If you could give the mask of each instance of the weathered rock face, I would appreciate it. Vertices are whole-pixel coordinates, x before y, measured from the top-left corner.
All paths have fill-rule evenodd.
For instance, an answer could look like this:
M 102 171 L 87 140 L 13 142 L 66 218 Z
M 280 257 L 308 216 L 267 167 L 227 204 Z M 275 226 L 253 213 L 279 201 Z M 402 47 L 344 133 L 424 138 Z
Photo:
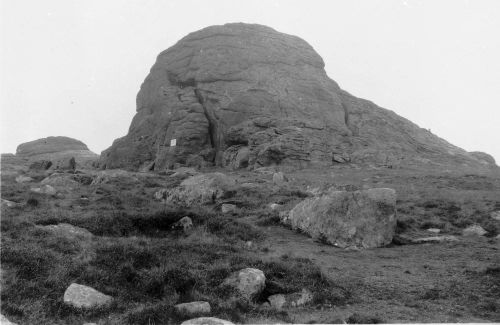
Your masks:
M 383 246 L 391 243 L 395 231 L 396 221 L 395 215 L 396 195 L 394 189 L 380 188 L 350 192 L 346 191 L 336 191 L 317 197 L 306 199 L 292 209 L 283 221 L 289 224 L 295 229 L 300 229 L 314 238 L 342 248 L 371 248 Z
M 37 169 L 45 168 L 66 169 L 73 170 L 77 167 L 90 167 L 93 163 L 98 161 L 99 156 L 88 149 L 88 147 L 81 141 L 67 137 L 59 136 L 44 138 L 21 144 L 17 147 L 16 156 L 25 158 L 32 162 L 33 168 Z M 41 162 L 46 162 L 42 166 Z M 51 165 L 46 165 L 48 161 Z
M 137 112 L 125 137 L 116 140 L 111 147 L 102 153 L 101 162 L 105 168 L 139 168 L 144 165 L 160 170 L 181 164 L 197 166 L 214 163 L 234 168 L 254 167 L 276 164 L 308 165 L 313 164 L 326 165 L 334 163 L 363 162 L 391 165 L 436 162 L 450 164 L 480 165 L 478 159 L 403 118 L 368 101 L 359 99 L 340 89 L 338 85 L 326 75 L 322 58 L 303 39 L 278 32 L 265 26 L 244 24 L 228 24 L 221 26 L 213 26 L 190 34 L 160 54 L 137 95 Z

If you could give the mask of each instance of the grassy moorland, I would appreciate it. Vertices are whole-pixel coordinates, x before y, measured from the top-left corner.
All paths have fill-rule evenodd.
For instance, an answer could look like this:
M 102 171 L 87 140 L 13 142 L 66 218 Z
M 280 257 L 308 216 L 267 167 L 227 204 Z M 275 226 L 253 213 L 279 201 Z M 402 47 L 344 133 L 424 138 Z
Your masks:
M 104 184 L 92 185 L 82 177 L 79 185 L 54 196 L 30 193 L 29 189 L 43 178 L 44 174 L 32 174 L 35 183 L 17 184 L 13 173 L 2 173 L 2 198 L 20 203 L 17 208 L 2 207 L 1 224 L 2 314 L 18 324 L 82 324 L 89 321 L 104 324 L 176 324 L 184 319 L 172 308 L 176 303 L 203 300 L 210 302 L 213 316 L 242 323 L 271 322 L 323 323 L 434 322 L 459 322 L 500 321 L 500 241 L 495 238 L 500 232 L 500 222 L 491 218 L 490 213 L 500 209 L 500 176 L 445 172 L 435 173 L 414 170 L 380 169 L 363 170 L 347 167 L 320 170 L 286 171 L 290 181 L 284 186 L 272 185 L 272 175 L 251 171 L 227 172 L 243 183 L 252 183 L 254 187 L 241 187 L 226 201 L 240 207 L 233 213 L 221 214 L 219 204 L 182 209 L 155 201 L 152 195 L 159 189 L 176 187 L 182 179 L 163 175 L 132 174 L 113 178 Z M 457 235 L 460 241 L 448 243 L 396 246 L 360 251 L 347 251 L 314 242 L 303 234 L 296 233 L 280 225 L 278 212 L 268 209 L 267 203 L 280 203 L 285 211 L 310 194 L 306 190 L 330 186 L 358 188 L 369 187 L 392 187 L 398 191 L 398 232 L 410 236 L 426 236 L 428 228 L 439 228 L 445 234 Z M 266 289 L 255 302 L 243 303 L 230 299 L 231 289 L 220 284 L 231 272 L 247 267 L 260 268 L 266 275 Z M 87 285 L 115 298 L 110 306 L 96 310 L 78 310 L 65 305 L 62 298 L 65 290 L 73 282 Z M 314 300 L 308 306 L 277 311 L 260 307 L 270 294 L 295 292 L 307 287 L 314 295 Z M 94 235 L 88 239 L 77 239 L 48 231 L 40 226 L 65 223 L 87 229 Z M 172 228 L 172 224 L 184 216 L 192 217 L 195 229 L 187 235 Z M 463 228 L 476 223 L 488 231 L 487 237 L 460 237 Z

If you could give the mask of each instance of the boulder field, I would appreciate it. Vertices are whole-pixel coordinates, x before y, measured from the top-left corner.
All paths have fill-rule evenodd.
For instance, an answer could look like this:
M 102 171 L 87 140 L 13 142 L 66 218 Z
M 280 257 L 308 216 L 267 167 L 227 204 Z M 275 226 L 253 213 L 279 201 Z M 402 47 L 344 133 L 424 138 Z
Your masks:
M 162 170 L 185 165 L 197 167 L 215 165 L 236 169 L 281 164 L 303 167 L 350 163 L 361 163 L 390 166 L 407 165 L 457 165 L 483 169 L 496 166 L 491 156 L 483 153 L 469 153 L 451 144 L 404 118 L 369 101 L 358 98 L 341 89 L 338 84 L 327 76 L 323 60 L 308 43 L 298 37 L 278 32 L 266 26 L 238 23 L 213 26 L 191 33 L 160 54 L 141 87 L 136 99 L 137 111 L 127 135 L 114 141 L 113 145 L 101 154 L 101 167 L 108 168 Z

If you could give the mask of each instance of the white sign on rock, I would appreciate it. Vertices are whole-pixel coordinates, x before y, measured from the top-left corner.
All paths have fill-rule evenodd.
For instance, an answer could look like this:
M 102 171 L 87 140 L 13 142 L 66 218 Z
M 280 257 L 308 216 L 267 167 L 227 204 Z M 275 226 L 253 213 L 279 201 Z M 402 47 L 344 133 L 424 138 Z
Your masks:
M 171 147 L 176 146 L 176 139 L 171 139 L 170 141 L 170 145 Z

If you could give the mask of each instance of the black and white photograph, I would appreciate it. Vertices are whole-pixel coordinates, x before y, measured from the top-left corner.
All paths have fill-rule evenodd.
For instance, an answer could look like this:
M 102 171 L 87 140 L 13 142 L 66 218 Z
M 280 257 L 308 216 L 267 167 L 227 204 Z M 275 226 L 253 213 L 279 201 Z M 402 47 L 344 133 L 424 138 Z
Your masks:
M 0 0 L 0 240 L 0 325 L 148 325 L 500 323 L 500 151 L 500 0 Z

